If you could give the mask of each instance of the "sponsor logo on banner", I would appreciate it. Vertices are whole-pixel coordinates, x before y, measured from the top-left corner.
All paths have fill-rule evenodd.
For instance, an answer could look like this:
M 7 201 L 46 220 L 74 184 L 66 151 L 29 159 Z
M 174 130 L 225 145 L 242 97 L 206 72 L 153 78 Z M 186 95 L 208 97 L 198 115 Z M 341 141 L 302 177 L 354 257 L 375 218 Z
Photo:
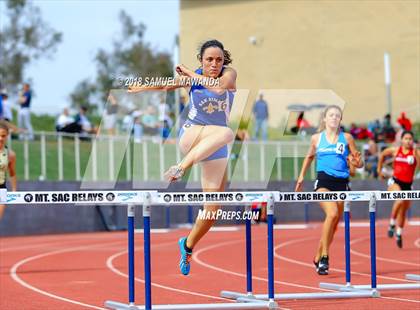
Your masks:
M 11 202 L 15 201 L 22 196 L 20 195 L 22 194 L 7 194 L 7 202 Z
M 29 203 L 30 202 L 34 201 L 33 200 L 33 195 L 31 194 L 27 194 L 24 196 L 24 200 Z
M 170 194 L 165 194 L 163 198 L 164 201 L 168 203 L 172 200 L 172 198 Z
M 117 197 L 121 197 L 121 201 L 126 201 L 130 200 L 135 197 L 137 197 L 137 193 L 135 192 L 127 192 L 123 193 L 119 193 L 118 192 Z
M 235 197 L 236 200 L 238 201 L 242 201 L 243 199 L 244 198 L 242 193 L 237 193 Z
M 347 196 L 346 193 L 341 193 L 339 197 L 341 200 L 345 200 Z
M 115 194 L 111 192 L 110 192 L 106 194 L 106 199 L 111 202 L 112 201 L 116 200 L 115 199 Z
M 364 196 L 363 194 L 359 193 L 354 193 L 351 192 L 347 193 L 347 194 L 351 200 L 358 200 Z
M 264 194 L 252 193 L 245 193 L 245 197 L 246 197 L 251 201 L 259 200 L 263 195 Z

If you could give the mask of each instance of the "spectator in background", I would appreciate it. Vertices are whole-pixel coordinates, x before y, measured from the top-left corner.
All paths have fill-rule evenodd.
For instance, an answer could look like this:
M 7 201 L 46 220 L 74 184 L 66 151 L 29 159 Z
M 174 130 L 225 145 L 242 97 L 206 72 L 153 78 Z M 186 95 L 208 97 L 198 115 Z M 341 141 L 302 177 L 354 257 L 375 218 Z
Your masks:
M 382 131 L 381 125 L 379 119 L 377 119 L 374 121 L 369 123 L 368 125 L 368 129 L 372 134 L 376 141 L 380 135 Z
M 56 121 L 56 131 L 61 132 L 59 131 L 64 131 L 63 129 L 74 122 L 74 118 L 70 116 L 68 108 L 64 108 L 63 111 L 58 117 Z
M 360 140 L 370 139 L 374 137 L 373 136 L 371 132 L 370 132 L 365 124 L 362 124 L 358 129 L 357 137 L 356 138 Z
M 73 133 L 78 133 L 85 137 L 85 139 L 88 134 L 96 134 L 97 130 L 96 127 L 92 126 L 92 125 L 88 118 L 86 114 L 88 110 L 88 108 L 84 106 L 80 107 L 79 112 L 76 116 L 73 122 L 67 125 L 61 129 L 62 132 Z
M 154 136 L 158 134 L 159 124 L 158 125 L 158 120 L 155 109 L 153 106 L 148 106 L 145 113 L 144 114 L 141 119 L 141 123 L 145 134 L 152 135 Z
M 269 114 L 267 102 L 263 99 L 263 94 L 260 94 L 259 98 L 260 99 L 255 102 L 255 104 L 253 108 L 253 112 L 255 119 L 255 125 L 253 139 L 257 139 L 257 138 L 261 133 L 262 139 L 262 140 L 266 141 L 267 139 L 268 121 Z
M 82 135 L 95 134 L 96 134 L 97 130 L 91 123 L 87 116 L 87 113 L 88 109 L 86 106 L 82 106 L 79 110 L 79 112 L 76 116 L 75 118 L 75 122 L 80 126 Z
M 13 116 L 12 109 L 11 105 L 8 99 L 8 94 L 6 89 L 4 89 L 1 91 L 0 98 L 1 105 L 0 112 L 1 118 L 8 122 L 10 122 L 13 120 Z
M 350 135 L 351 134 L 354 139 L 356 139 L 358 134 L 359 129 L 356 125 L 355 123 L 351 123 L 349 131 Z
M 375 141 L 371 138 L 363 147 L 364 151 L 365 163 L 365 169 L 368 174 L 368 176 L 370 176 L 376 179 L 378 176 L 377 170 L 378 160 L 378 147 Z
M 384 116 L 384 120 L 382 126 L 382 133 L 384 136 L 386 142 L 390 143 L 394 141 L 396 133 L 395 130 L 392 125 L 391 120 L 391 116 L 390 114 L 387 114 Z
M 132 112 L 133 128 L 134 142 L 137 143 L 141 143 L 142 141 L 143 133 L 143 129 L 142 122 L 141 122 L 143 114 L 142 111 L 138 110 Z
M 23 86 L 22 90 L 19 95 L 19 100 L 20 108 L 18 114 L 18 127 L 21 128 L 25 128 L 27 132 L 28 136 L 27 136 L 29 140 L 33 140 L 33 131 L 31 123 L 30 107 L 31 105 L 32 92 L 28 83 L 24 83 Z M 24 138 L 21 134 L 20 139 Z
M 401 112 L 400 118 L 398 118 L 397 122 L 402 126 L 403 130 L 410 131 L 411 131 L 412 127 L 412 122 L 406 116 L 405 112 Z
M 108 135 L 115 135 L 116 133 L 116 126 L 118 109 L 119 107 L 116 99 L 111 93 L 108 98 L 108 100 L 106 108 L 106 112 L 104 116 L 103 123 L 104 121 L 104 127 L 107 131 Z
M 302 130 L 304 130 L 311 127 L 310 123 L 305 119 L 304 118 L 304 112 L 300 112 L 300 113 L 296 121 L 296 126 L 291 128 L 291 131 L 296 134 L 297 134 Z

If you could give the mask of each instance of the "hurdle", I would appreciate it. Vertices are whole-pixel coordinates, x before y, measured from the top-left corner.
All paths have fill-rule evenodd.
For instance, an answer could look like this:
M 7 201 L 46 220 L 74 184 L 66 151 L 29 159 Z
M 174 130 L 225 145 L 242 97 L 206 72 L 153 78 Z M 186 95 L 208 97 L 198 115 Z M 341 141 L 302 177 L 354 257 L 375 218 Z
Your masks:
M 299 202 L 330 201 L 351 201 L 355 200 L 362 201 L 372 201 L 376 202 L 376 198 L 380 196 L 380 192 L 329 192 L 327 196 L 316 192 L 299 192 L 301 193 L 290 192 L 286 193 L 284 192 L 280 194 L 279 199 L 281 203 Z M 283 293 L 274 295 L 274 300 L 278 301 L 283 300 L 323 299 L 361 298 L 364 297 L 380 297 L 380 293 L 375 289 L 375 283 L 374 286 L 371 290 L 362 290 L 331 292 L 299 293 Z M 266 300 L 270 297 L 265 294 L 254 294 L 248 290 L 247 293 L 234 292 L 230 291 L 221 291 L 220 295 L 226 298 L 235 299 L 238 301 L 247 301 L 255 299 L 262 300 Z M 372 264 L 372 284 L 376 279 L 376 265 Z M 248 278 L 247 281 L 252 281 L 252 278 Z M 247 241 L 247 247 L 250 242 Z M 375 259 L 371 261 L 376 261 L 376 257 Z
M 375 275 L 372 274 L 371 285 L 351 285 L 350 258 L 350 211 L 350 203 L 345 204 L 344 214 L 345 222 L 345 246 L 346 268 L 346 284 L 342 284 L 325 282 L 321 282 L 319 285 L 320 288 L 349 292 L 353 291 L 374 289 L 378 291 L 393 290 L 407 290 L 420 289 L 420 283 L 381 284 L 377 284 L 376 277 L 376 254 L 375 244 L 376 240 L 375 231 L 375 221 L 376 201 L 377 199 L 384 200 L 390 200 L 390 192 L 381 192 L 379 198 L 372 196 L 372 197 L 369 203 L 370 225 L 371 257 L 371 268 L 372 272 L 375 272 Z M 391 197 L 398 197 L 399 200 L 414 200 L 410 197 L 416 197 L 413 199 L 419 199 L 420 195 L 420 191 L 411 191 L 412 195 L 407 195 L 407 192 L 401 191 L 394 195 Z M 406 280 L 420 281 L 420 276 L 412 274 L 406 276 Z
M 134 239 L 134 229 L 133 225 L 129 225 L 128 235 L 129 247 L 129 303 L 125 303 L 114 301 L 106 301 L 104 305 L 108 308 L 118 310 L 126 309 L 130 310 L 151 309 L 183 309 L 187 310 L 216 309 L 277 309 L 278 305 L 274 300 L 274 269 L 273 224 L 274 202 L 279 196 L 278 192 L 179 192 L 175 193 L 158 193 L 157 199 L 146 193 L 143 202 L 144 240 L 144 283 L 145 305 L 136 305 L 134 295 L 134 244 L 132 240 Z M 151 205 L 200 205 L 204 203 L 216 203 L 224 205 L 244 205 L 249 206 L 255 202 L 260 203 L 267 202 L 269 228 L 272 228 L 267 230 L 268 238 L 268 276 L 269 280 L 268 295 L 267 301 L 263 300 L 254 299 L 225 303 L 203 304 L 180 304 L 152 305 L 151 272 L 150 231 Z M 134 219 L 134 212 L 131 208 L 128 215 Z M 247 231 L 250 235 L 249 225 Z

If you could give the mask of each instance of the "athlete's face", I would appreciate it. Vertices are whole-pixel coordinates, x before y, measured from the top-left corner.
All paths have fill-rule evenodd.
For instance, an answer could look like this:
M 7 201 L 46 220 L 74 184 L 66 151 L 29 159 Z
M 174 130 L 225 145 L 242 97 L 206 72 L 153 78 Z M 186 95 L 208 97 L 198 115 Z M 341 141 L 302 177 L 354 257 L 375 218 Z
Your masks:
M 327 111 L 327 112 L 324 119 L 326 126 L 332 129 L 336 129 L 339 128 L 342 116 L 341 113 L 341 111 L 335 108 L 332 108 Z
M 6 142 L 8 137 L 8 133 L 6 129 L 0 128 L 0 147 L 3 148 L 3 146 L 4 146 Z
M 411 149 L 413 146 L 413 142 L 414 144 L 413 138 L 411 134 L 406 134 L 402 137 L 401 142 L 401 143 L 404 148 Z
M 216 47 L 208 47 L 204 52 L 202 56 L 202 62 L 201 60 L 203 71 L 203 75 L 209 77 L 216 78 L 219 76 L 223 66 L 224 60 L 224 56 L 223 52 L 220 48 Z

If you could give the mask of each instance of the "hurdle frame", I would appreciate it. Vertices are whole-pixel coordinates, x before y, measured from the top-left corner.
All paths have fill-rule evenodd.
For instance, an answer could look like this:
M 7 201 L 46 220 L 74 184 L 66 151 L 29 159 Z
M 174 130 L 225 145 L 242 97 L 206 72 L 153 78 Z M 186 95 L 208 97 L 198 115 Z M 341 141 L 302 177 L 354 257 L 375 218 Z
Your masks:
M 389 284 L 377 284 L 376 269 L 376 234 L 375 230 L 376 224 L 376 195 L 373 195 L 369 203 L 370 229 L 370 236 L 371 244 L 370 242 L 371 262 L 371 285 L 366 285 L 362 284 L 352 285 L 350 280 L 351 275 L 350 270 L 350 222 L 349 218 L 350 208 L 349 204 L 345 210 L 345 240 L 346 268 L 346 284 L 342 284 L 325 282 L 320 282 L 319 287 L 321 288 L 334 290 L 344 292 L 348 292 L 364 290 L 374 290 L 378 298 L 380 295 L 379 291 L 392 290 L 407 290 L 420 289 L 420 283 L 411 283 Z M 417 276 L 415 275 L 406 275 L 406 280 L 411 280 Z M 413 281 L 420 281 L 420 276 L 418 276 L 418 280 Z
M 278 301 L 281 300 L 297 300 L 320 299 L 336 299 L 351 298 L 374 297 L 378 297 L 381 295 L 374 289 L 370 290 L 355 290 L 349 291 L 327 292 L 303 293 L 283 293 L 274 295 L 274 300 Z M 221 291 L 220 296 L 231 299 L 235 299 L 240 302 L 247 301 L 254 299 L 262 300 L 266 300 L 270 298 L 270 296 L 266 294 L 254 294 L 251 292 L 244 293 L 228 291 Z M 376 204 L 376 193 L 372 193 L 370 197 L 370 201 L 374 201 Z M 287 197 L 286 196 L 291 193 L 283 193 L 283 197 Z M 346 200 L 347 196 L 340 201 L 349 202 Z M 349 268 L 348 277 L 348 283 L 349 281 L 350 269 Z M 269 224 L 267 229 L 273 229 Z M 349 215 L 347 212 L 347 222 L 349 219 Z M 376 266 L 374 272 L 376 280 Z M 366 201 L 366 193 L 364 193 L 364 197 Z M 267 208 L 267 215 L 269 211 L 269 208 Z M 347 203 L 347 207 L 349 208 L 349 203 Z M 349 253 L 351 251 L 346 249 Z M 307 194 L 306 192 L 301 194 Z M 312 199 L 309 201 L 313 201 Z M 248 247 L 248 241 L 247 244 Z M 248 248 L 247 251 L 248 254 Z
M 235 196 L 235 200 L 239 195 L 252 197 L 247 201 L 235 201 L 221 204 L 226 205 L 244 204 L 249 205 L 253 202 L 267 202 L 267 210 L 270 209 L 270 213 L 267 217 L 269 222 L 271 222 L 271 229 L 267 229 L 268 237 L 268 252 L 271 253 L 271 261 L 269 256 L 269 280 L 268 295 L 273 297 L 267 301 L 255 299 L 250 299 L 227 303 L 203 304 L 180 304 L 152 305 L 151 274 L 150 232 L 151 205 L 160 205 L 168 202 L 166 198 L 172 196 L 181 194 L 179 193 L 159 193 L 157 201 L 146 193 L 143 202 L 144 245 L 144 267 L 145 279 L 144 283 L 145 291 L 145 305 L 135 305 L 134 294 L 134 263 L 130 264 L 130 257 L 129 260 L 129 304 L 113 301 L 106 301 L 105 306 L 110 309 L 119 310 L 165 309 L 163 310 L 174 309 L 194 310 L 211 309 L 278 309 L 278 304 L 274 301 L 274 277 L 273 260 L 274 262 L 273 231 L 274 199 L 275 195 L 273 192 L 213 192 L 198 192 L 199 193 L 209 195 L 229 194 Z M 129 240 L 133 239 L 134 227 L 128 231 L 129 236 Z M 211 201 L 187 203 L 191 204 L 215 203 Z M 173 198 L 173 204 L 185 204 L 180 201 L 175 202 Z M 196 191 L 191 193 L 181 193 L 184 195 L 193 194 L 197 194 Z M 130 253 L 134 253 L 134 244 Z M 260 200 L 254 198 L 259 196 Z

